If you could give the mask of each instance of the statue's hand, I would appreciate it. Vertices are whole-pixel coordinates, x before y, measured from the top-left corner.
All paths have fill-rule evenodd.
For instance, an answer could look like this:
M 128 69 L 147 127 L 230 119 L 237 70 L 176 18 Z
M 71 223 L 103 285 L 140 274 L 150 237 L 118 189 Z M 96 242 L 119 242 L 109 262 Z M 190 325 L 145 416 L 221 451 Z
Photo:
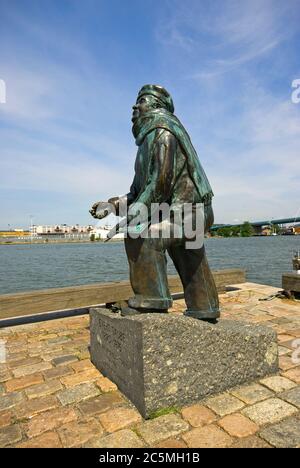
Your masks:
M 103 210 L 100 214 L 98 213 L 97 215 L 97 211 L 98 205 L 102 202 L 97 202 L 93 204 L 91 210 L 89 210 L 90 214 L 95 218 L 98 219 L 102 219 L 106 217 L 109 213 L 109 210 Z

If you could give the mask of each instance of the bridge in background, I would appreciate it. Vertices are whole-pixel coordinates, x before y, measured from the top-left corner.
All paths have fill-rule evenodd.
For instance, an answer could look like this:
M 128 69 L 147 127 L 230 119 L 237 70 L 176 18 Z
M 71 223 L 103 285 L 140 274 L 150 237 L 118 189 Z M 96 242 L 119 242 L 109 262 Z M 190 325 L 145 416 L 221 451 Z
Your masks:
M 249 222 L 252 226 L 258 235 L 261 231 L 262 226 L 277 225 L 291 224 L 295 223 L 300 222 L 300 217 L 295 217 L 293 218 L 289 218 L 275 219 L 260 221 Z M 209 230 L 214 231 L 220 228 L 225 227 L 233 227 L 240 226 L 244 223 L 238 224 L 224 224 L 223 225 L 219 224 L 213 225 Z

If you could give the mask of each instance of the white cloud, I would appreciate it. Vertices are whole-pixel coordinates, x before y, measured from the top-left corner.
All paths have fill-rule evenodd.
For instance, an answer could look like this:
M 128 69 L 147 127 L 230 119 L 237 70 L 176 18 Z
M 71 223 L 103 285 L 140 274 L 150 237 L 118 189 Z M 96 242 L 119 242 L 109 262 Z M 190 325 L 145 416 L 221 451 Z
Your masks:
M 189 0 L 184 3 L 180 1 L 170 2 L 167 10 L 169 17 L 167 22 L 163 15 L 157 30 L 157 38 L 160 44 L 179 62 L 179 57 L 186 65 L 187 76 L 199 79 L 206 79 L 232 70 L 269 52 L 293 34 L 298 26 L 295 16 L 298 8 L 297 0 L 293 0 L 288 4 L 275 0 L 256 0 L 248 1 L 230 0 L 214 2 L 203 2 Z

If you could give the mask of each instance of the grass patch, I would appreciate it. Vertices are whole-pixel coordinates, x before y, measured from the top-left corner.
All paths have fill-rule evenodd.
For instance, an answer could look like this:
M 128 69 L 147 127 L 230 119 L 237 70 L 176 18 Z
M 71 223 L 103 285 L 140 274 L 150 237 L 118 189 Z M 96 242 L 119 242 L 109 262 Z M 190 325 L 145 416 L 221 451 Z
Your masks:
M 154 419 L 160 416 L 162 416 L 170 414 L 175 414 L 179 413 L 180 409 L 178 407 L 172 406 L 171 407 L 163 408 L 158 410 L 154 412 L 149 415 L 149 419 Z

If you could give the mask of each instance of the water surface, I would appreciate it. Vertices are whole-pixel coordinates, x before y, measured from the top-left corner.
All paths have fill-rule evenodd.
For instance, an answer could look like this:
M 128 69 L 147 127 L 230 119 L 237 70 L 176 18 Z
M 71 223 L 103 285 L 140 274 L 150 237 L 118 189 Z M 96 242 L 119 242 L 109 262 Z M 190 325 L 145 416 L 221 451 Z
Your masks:
M 40 289 L 69 286 L 128 279 L 128 266 L 123 242 L 99 243 L 91 243 L 77 244 L 42 244 L 20 245 L 0 245 L 0 294 Z M 300 249 L 300 236 L 275 236 L 273 237 L 230 238 L 211 238 L 205 240 L 210 265 L 213 269 L 236 268 L 242 268 L 247 270 L 247 280 L 251 281 L 281 287 L 281 276 L 283 272 L 291 271 L 293 251 Z M 174 274 L 175 270 L 169 258 L 169 272 Z

